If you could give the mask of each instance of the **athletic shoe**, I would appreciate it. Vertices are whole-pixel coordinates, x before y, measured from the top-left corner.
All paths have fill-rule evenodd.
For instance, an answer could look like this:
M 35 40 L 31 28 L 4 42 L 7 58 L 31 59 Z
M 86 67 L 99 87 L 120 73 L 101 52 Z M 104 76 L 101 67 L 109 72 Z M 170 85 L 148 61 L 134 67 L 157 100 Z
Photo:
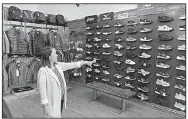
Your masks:
M 175 102 L 174 107 L 175 107 L 183 111 L 187 110 L 186 109 L 185 105 L 181 104 L 182 103 Z
M 140 53 L 142 54 L 138 56 L 141 58 L 147 59 L 152 57 L 150 56 L 152 55 L 147 54 L 144 52 L 142 53 Z
M 164 53 L 158 53 L 157 58 L 160 59 L 166 59 L 167 60 L 172 58 L 172 57 Z
M 87 49 L 88 48 L 92 48 L 92 45 L 86 44 Z
M 104 43 L 102 47 L 105 48 L 110 48 L 111 46 L 106 43 Z
M 138 32 L 136 30 L 132 28 L 128 28 L 128 34 L 134 34 Z
M 99 80 L 101 78 L 99 76 L 95 76 L 94 78 L 95 80 Z
M 123 78 L 121 77 L 123 76 L 119 74 L 115 74 L 114 76 L 119 79 Z
M 137 89 L 143 92 L 149 92 L 149 88 L 143 86 L 141 87 L 137 87 Z
M 86 60 L 92 60 L 94 59 L 90 57 L 86 57 Z
M 168 36 L 164 34 L 160 35 L 158 35 L 158 39 L 162 41 L 169 41 L 173 39 L 173 37 L 172 36 Z
M 136 87 L 132 84 L 128 82 L 125 82 L 125 86 L 130 88 L 134 88 Z
M 93 58 L 97 60 L 95 61 L 100 61 L 101 59 L 97 57 Z
M 124 55 L 118 51 L 114 51 L 114 55 L 120 57 L 122 57 Z
M 94 33 L 97 35 L 101 35 L 103 33 L 99 32 Z
M 146 67 L 148 67 L 152 64 L 147 63 L 143 61 L 139 61 L 141 66 Z
M 134 65 L 137 64 L 133 61 L 129 59 L 126 59 L 125 63 L 130 65 Z
M 179 27 L 180 32 L 181 31 L 185 31 L 186 29 L 186 25 L 182 25 L 180 26 Z
M 129 42 L 133 41 L 137 41 L 137 39 L 130 36 L 127 38 L 126 37 L 126 41 L 131 41 Z
M 136 70 L 131 67 L 128 67 L 125 71 L 128 73 L 134 73 L 135 71 Z
M 166 25 L 162 25 L 164 26 L 158 26 L 158 31 L 172 31 L 174 29 Z
M 104 40 L 107 42 L 111 41 L 111 39 L 107 38 Z
M 149 79 L 146 79 L 142 77 L 138 79 L 138 83 L 139 82 L 146 84 L 150 82 Z
M 108 52 L 106 52 L 106 51 L 101 54 L 106 55 L 110 55 L 112 53 Z
M 152 31 L 152 29 L 145 28 L 141 28 L 140 31 L 142 33 L 147 33 Z
M 160 76 L 164 78 L 170 78 L 171 77 L 170 74 L 161 72 L 159 72 L 155 74 L 157 75 L 155 76 Z
M 119 30 L 115 31 L 116 36 L 117 35 L 126 33 L 124 31 Z
M 124 48 L 123 46 L 119 44 L 115 44 L 116 48 L 120 50 Z
M 146 69 L 138 69 L 138 73 L 144 75 L 142 76 L 146 76 L 150 74 L 150 72 L 145 70 Z
M 128 58 L 136 58 L 137 56 L 137 55 L 131 52 L 126 52 L 127 59 Z
M 185 44 L 181 45 L 178 45 L 178 48 L 176 49 L 181 50 L 186 50 Z
M 93 66 L 98 67 L 100 67 L 102 65 L 95 63 L 94 62 Z
M 93 52 L 87 51 L 86 54 L 91 55 L 92 53 Z
M 186 18 L 185 14 L 181 15 L 179 17 L 180 20 L 185 20 Z
M 107 71 L 105 70 L 102 72 L 106 75 L 110 75 L 111 74 Z
M 102 40 L 98 38 L 94 38 L 95 43 L 96 42 L 100 42 Z
M 186 70 L 185 67 L 186 66 L 180 65 L 176 67 L 177 70 L 181 70 L 185 71 Z
M 102 59 L 106 62 L 110 62 L 111 60 L 108 58 L 104 58 Z
M 118 27 L 123 27 L 124 25 L 125 24 L 117 23 L 113 26 Z
M 157 79 L 156 84 L 159 85 L 166 87 L 169 87 L 170 85 L 171 84 L 167 82 L 162 79 L 160 80 L 161 79 Z
M 94 43 L 95 48 L 99 49 L 100 48 L 102 47 L 100 45 L 96 43 L 95 45 Z
M 156 87 L 155 93 L 161 95 L 165 97 L 165 96 L 169 96 L 170 94 L 164 89 L 159 89 L 159 91 Z
M 93 76 L 91 74 L 87 74 L 86 77 L 87 78 L 91 78 Z
M 168 64 L 165 64 L 161 62 L 156 61 L 156 67 L 162 68 L 166 69 L 172 67 Z
M 116 61 L 112 61 L 116 64 L 122 64 L 122 61 L 114 60 Z
M 144 36 L 146 37 L 142 37 L 141 36 L 140 41 L 147 42 L 152 41 L 152 39 L 148 37 Z
M 175 98 L 181 100 L 185 101 L 186 97 L 185 99 L 185 96 L 180 92 L 175 94 Z
M 185 60 L 185 56 L 183 55 L 179 55 L 175 58 L 178 60 Z
M 93 40 L 91 39 L 87 39 L 88 42 L 91 42 Z
M 100 73 L 101 72 L 97 69 L 94 69 L 95 74 L 96 73 Z
M 126 76 L 125 79 L 128 80 L 135 80 L 137 79 L 132 76 Z
M 87 67 L 86 70 L 86 72 L 91 72 L 93 70 L 91 68 Z
M 133 26 L 137 24 L 136 22 L 132 21 L 128 21 L 127 27 L 128 26 Z
M 149 96 L 147 96 L 144 94 L 139 92 L 138 94 L 137 92 L 137 97 L 138 97 L 142 100 L 148 100 L 149 98 Z
M 113 33 L 111 32 L 104 32 L 101 34 L 105 35 L 109 35 Z
M 111 81 L 110 80 L 109 78 L 103 78 L 102 81 L 107 82 Z
M 122 42 L 124 40 L 122 38 L 118 37 L 116 37 L 115 40 L 117 42 Z
M 96 29 L 101 29 L 103 27 L 99 25 L 98 26 L 97 24 Z
M 96 52 L 95 50 L 94 54 L 97 55 L 102 54 L 100 52 Z
M 186 80 L 184 76 L 182 75 L 178 75 L 177 74 L 176 79 L 181 80 Z
M 127 45 L 126 49 L 131 50 L 133 50 L 137 48 L 138 47 L 131 45 L 133 44 L 127 44 Z
M 90 30 L 94 28 L 88 26 L 87 28 L 86 26 L 86 30 Z
M 184 86 L 180 84 L 175 84 L 175 86 L 174 87 L 181 90 L 185 92 L 186 90 Z
M 125 69 L 121 66 L 116 66 L 116 70 L 121 71 L 123 71 Z
M 158 50 L 172 50 L 172 46 L 164 44 L 160 44 L 158 47 Z
M 153 22 L 146 19 L 140 19 L 140 24 L 147 25 L 147 24 L 151 24 Z
M 114 84 L 119 87 L 120 86 L 122 85 L 122 82 L 118 81 L 114 81 Z
M 93 35 L 93 33 L 89 32 L 87 32 L 86 35 L 89 36 Z
M 172 17 L 164 16 L 158 16 L 158 21 L 161 22 L 169 22 L 173 20 L 173 18 Z
M 103 65 L 103 68 L 108 69 L 110 68 L 110 66 L 106 64 L 107 65 Z
M 107 24 L 103 25 L 103 28 L 110 28 L 112 26 L 110 25 Z
M 143 44 L 139 46 L 139 49 L 148 50 L 152 49 L 152 47 L 145 44 Z
M 185 35 L 184 33 L 183 35 L 179 35 L 177 39 L 180 40 L 186 40 Z

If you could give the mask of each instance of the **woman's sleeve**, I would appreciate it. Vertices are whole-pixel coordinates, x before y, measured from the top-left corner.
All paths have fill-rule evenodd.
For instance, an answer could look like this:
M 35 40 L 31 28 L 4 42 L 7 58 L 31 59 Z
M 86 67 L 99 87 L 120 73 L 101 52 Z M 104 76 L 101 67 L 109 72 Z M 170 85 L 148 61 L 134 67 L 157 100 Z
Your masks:
M 81 62 L 79 60 L 78 62 L 74 62 L 68 63 L 60 62 L 58 63 L 61 67 L 63 71 L 70 70 L 68 69 L 80 68 L 81 66 Z
M 37 75 L 37 83 L 40 95 L 41 99 L 41 104 L 47 104 L 48 102 L 46 88 L 47 88 L 46 85 L 47 81 L 46 83 L 46 78 L 47 78 L 45 73 L 45 69 L 41 68 L 40 68 Z

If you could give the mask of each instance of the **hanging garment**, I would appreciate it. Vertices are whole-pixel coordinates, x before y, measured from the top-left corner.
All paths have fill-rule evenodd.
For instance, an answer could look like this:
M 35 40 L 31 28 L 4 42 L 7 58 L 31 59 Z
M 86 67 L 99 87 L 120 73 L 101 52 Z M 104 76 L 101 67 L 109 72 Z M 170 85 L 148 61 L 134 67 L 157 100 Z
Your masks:
M 47 39 L 48 45 L 57 49 L 58 50 L 62 50 L 63 49 L 62 46 L 62 41 L 61 37 L 57 32 L 51 31 L 47 34 Z
M 28 69 L 27 65 L 26 64 L 22 62 L 18 62 L 14 60 L 10 65 L 8 71 L 9 82 L 9 86 L 10 86 L 18 84 L 25 84 L 26 80 L 26 76 Z
M 2 66 L 3 70 L 2 79 L 3 88 L 1 89 L 3 89 L 3 93 L 6 93 L 8 90 L 8 75 L 6 69 L 5 71 L 5 66 L 4 62 Z
M 31 39 L 31 43 L 32 51 L 31 49 L 32 54 L 36 56 L 40 56 L 41 54 L 42 49 L 46 46 L 47 46 L 47 39 L 45 34 L 40 31 L 34 30 L 28 33 L 29 37 L 30 41 Z
M 5 31 L 6 35 L 7 35 L 8 39 L 10 42 L 10 53 L 13 54 L 21 54 L 26 55 L 24 54 L 29 54 L 30 50 L 29 52 L 29 40 L 27 35 L 26 37 L 26 35 L 23 31 L 22 29 L 16 29 L 14 26 L 12 29 Z
M 10 43 L 8 38 L 5 32 L 3 32 L 3 53 L 5 54 L 9 54 L 10 52 Z

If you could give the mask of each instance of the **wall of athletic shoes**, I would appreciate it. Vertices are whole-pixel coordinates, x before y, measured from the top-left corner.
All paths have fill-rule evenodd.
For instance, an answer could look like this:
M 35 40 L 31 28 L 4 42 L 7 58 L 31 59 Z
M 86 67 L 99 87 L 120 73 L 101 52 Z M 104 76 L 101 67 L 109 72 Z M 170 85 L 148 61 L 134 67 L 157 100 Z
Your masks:
M 92 68 L 86 66 L 86 73 L 85 75 L 86 83 L 96 81 L 129 90 L 132 90 L 138 92 L 135 98 L 154 103 L 181 111 L 185 111 L 185 86 L 186 88 L 185 80 L 186 76 L 185 67 L 186 64 L 185 59 L 186 55 L 185 38 L 185 33 L 186 29 L 185 22 L 186 21 L 185 14 L 185 5 L 180 4 L 164 5 L 166 6 L 152 4 L 152 5 L 147 4 L 134 10 L 123 11 L 118 13 L 111 12 L 98 15 L 94 15 L 85 17 L 86 31 L 86 42 L 84 50 L 86 55 L 85 60 L 91 60 L 96 59 L 97 63 L 93 64 Z

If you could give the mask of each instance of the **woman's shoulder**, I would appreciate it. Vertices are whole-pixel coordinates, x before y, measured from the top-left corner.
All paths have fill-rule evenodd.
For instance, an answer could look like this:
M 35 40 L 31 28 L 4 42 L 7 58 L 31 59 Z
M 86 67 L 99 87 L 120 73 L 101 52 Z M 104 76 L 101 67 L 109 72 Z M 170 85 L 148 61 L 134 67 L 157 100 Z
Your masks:
M 40 66 L 39 72 L 44 72 L 46 69 L 46 67 L 42 66 L 41 68 Z

